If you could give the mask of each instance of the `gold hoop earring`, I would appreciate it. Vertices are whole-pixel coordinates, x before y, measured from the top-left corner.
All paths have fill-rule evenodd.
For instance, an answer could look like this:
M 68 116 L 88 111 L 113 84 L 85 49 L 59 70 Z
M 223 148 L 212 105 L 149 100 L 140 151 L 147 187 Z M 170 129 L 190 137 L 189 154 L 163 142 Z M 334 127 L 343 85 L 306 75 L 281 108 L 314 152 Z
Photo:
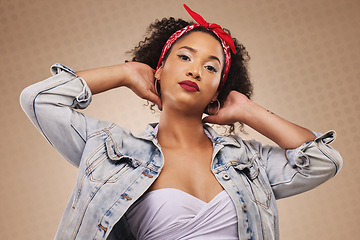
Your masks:
M 217 109 L 216 113 L 212 114 L 210 114 L 210 110 L 209 112 L 210 108 L 209 110 L 210 105 L 214 103 L 216 101 L 212 101 L 208 104 L 207 109 L 208 114 L 211 115 L 216 115 L 219 111 L 221 107 L 220 101 L 217 99 L 216 100 L 217 105 Z
M 155 78 L 155 82 L 154 83 L 155 87 L 155 91 L 158 96 L 162 95 L 160 93 L 160 80 L 159 80 Z

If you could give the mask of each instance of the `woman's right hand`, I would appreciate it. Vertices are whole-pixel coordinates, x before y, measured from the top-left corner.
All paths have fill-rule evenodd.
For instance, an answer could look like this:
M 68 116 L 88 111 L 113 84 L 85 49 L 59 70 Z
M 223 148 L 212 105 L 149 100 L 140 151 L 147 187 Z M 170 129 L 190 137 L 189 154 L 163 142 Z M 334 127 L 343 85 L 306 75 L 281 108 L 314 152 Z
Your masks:
M 124 85 L 131 89 L 133 92 L 141 98 L 152 102 L 156 104 L 161 108 L 162 105 L 160 97 L 157 95 L 154 82 L 156 81 L 154 76 L 155 70 L 146 64 L 137 62 L 128 62 L 124 64 L 127 70 L 127 75 L 124 80 Z
M 86 70 L 77 72 L 77 75 L 83 78 L 87 83 L 91 90 L 92 94 L 100 93 L 118 87 L 125 86 L 129 88 L 137 95 L 141 98 L 152 102 L 156 104 L 161 108 L 161 99 L 156 93 L 154 82 L 155 81 L 154 72 L 156 71 L 146 64 L 137 62 L 129 62 L 121 64 L 112 66 Z

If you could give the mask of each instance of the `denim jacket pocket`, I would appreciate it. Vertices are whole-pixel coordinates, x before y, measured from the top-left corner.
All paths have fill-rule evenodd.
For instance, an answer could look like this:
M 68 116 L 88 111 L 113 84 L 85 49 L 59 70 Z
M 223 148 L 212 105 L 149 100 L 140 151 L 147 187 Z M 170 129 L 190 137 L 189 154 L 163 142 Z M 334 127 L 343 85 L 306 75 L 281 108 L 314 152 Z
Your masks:
M 99 182 L 114 183 L 118 181 L 122 177 L 130 170 L 139 166 L 138 161 L 129 156 L 126 156 L 117 151 L 117 145 L 111 137 L 108 137 L 105 141 L 105 143 L 100 145 L 93 153 L 90 158 L 86 161 L 86 174 L 91 182 Z
M 132 157 L 127 154 L 123 154 L 120 148 L 118 143 L 110 136 L 105 141 L 106 149 L 108 157 L 115 163 L 126 162 L 130 165 L 135 168 L 143 164 L 142 162 Z
M 263 177 L 260 172 L 260 170 L 257 161 L 253 161 L 245 164 L 239 164 L 234 166 L 235 170 L 239 173 L 241 182 L 246 189 L 253 202 L 265 209 L 268 209 L 271 203 L 271 199 L 272 193 L 271 189 L 265 181 Z
M 92 198 L 100 188 L 104 185 L 118 182 L 122 178 L 129 173 L 134 169 L 134 165 L 132 163 L 131 158 L 117 153 L 114 149 L 116 149 L 116 145 L 114 141 L 109 136 L 103 142 L 96 147 L 92 148 L 94 149 L 87 157 L 85 161 L 84 172 L 80 179 L 78 179 L 77 187 L 75 191 L 76 193 L 73 202 L 72 207 L 74 210 L 78 202 L 82 195 L 83 189 L 89 189 L 89 187 L 93 189 L 93 193 L 89 194 Z

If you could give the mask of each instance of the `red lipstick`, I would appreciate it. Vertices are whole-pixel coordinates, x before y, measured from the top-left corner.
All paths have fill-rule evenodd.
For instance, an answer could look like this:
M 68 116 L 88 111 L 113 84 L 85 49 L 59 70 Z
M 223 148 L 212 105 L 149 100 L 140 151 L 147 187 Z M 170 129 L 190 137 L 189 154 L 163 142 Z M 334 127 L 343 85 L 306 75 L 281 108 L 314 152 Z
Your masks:
M 199 89 L 198 85 L 194 82 L 187 80 L 183 81 L 178 84 L 184 89 L 190 92 L 198 92 L 199 90 Z

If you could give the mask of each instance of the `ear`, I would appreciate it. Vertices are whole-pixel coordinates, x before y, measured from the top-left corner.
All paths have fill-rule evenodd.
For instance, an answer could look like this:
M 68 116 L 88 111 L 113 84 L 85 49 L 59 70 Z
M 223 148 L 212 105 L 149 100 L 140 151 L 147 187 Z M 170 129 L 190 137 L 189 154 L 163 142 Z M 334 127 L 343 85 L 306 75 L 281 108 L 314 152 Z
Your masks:
M 156 79 L 160 80 L 160 78 L 163 68 L 163 62 L 162 62 L 159 67 L 155 72 L 155 75 L 154 75 Z

